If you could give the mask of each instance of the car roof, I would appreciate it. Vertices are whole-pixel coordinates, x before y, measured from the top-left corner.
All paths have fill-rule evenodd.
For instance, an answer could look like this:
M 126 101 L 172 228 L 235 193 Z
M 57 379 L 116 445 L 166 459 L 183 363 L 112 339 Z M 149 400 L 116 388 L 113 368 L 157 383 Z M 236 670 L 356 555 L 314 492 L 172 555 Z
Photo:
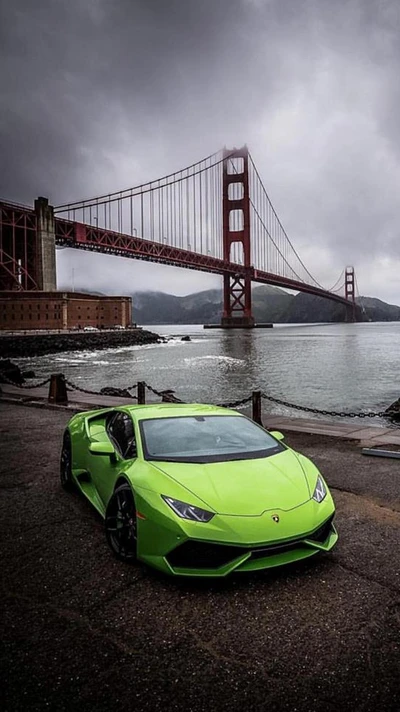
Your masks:
M 139 420 L 159 418 L 192 416 L 207 415 L 215 415 L 242 416 L 236 411 L 214 405 L 198 404 L 154 403 L 156 404 L 124 406 L 123 410 L 130 413 L 135 419 Z

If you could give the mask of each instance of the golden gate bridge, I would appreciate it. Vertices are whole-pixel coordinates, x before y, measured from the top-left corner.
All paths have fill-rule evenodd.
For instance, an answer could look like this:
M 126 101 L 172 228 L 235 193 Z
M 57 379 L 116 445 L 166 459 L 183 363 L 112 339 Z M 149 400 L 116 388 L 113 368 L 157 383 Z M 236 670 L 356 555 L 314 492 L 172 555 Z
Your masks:
M 239 149 L 223 149 L 194 164 L 156 180 L 123 190 L 52 207 L 45 198 L 37 199 L 34 209 L 14 203 L 0 201 L 0 290 L 37 290 L 56 289 L 46 275 L 52 245 L 93 251 L 219 274 L 223 275 L 223 309 L 221 327 L 254 327 L 251 298 L 251 282 L 258 282 L 308 293 L 344 304 L 345 319 L 352 321 L 360 319 L 360 310 L 355 303 L 355 273 L 353 267 L 346 267 L 334 285 L 327 289 L 318 282 L 305 265 L 288 236 L 274 208 L 250 153 L 245 145 Z

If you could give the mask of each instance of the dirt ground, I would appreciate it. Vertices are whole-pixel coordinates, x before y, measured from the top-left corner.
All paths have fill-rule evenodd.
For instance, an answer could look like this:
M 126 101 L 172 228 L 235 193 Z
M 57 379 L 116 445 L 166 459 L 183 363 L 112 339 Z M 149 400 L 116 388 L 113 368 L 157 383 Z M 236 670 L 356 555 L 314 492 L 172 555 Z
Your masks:
M 107 546 L 101 520 L 79 494 L 66 494 L 59 485 L 58 465 L 61 436 L 69 415 L 64 412 L 0 403 L 0 468 L 2 564 L 1 669 L 4 712 L 66 711 L 197 710 L 362 711 L 400 709 L 400 461 L 362 456 L 356 442 L 288 432 L 286 442 L 314 460 L 328 481 L 337 505 L 338 545 L 332 553 L 314 557 L 306 563 L 254 575 L 236 575 L 221 582 L 176 580 L 161 576 L 142 565 L 128 566 L 114 560 Z

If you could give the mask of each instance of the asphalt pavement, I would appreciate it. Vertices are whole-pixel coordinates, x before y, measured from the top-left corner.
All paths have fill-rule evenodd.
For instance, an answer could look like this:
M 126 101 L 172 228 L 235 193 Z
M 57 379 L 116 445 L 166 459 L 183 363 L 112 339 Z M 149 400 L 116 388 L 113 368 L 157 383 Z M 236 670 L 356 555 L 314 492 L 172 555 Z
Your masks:
M 79 494 L 66 494 L 59 485 L 58 466 L 61 435 L 71 412 L 1 403 L 0 408 L 0 500 L 2 555 L 1 600 L 3 712 L 69 711 L 192 710 L 355 711 L 400 710 L 400 460 L 364 457 L 356 441 L 288 431 L 286 442 L 313 459 L 327 478 L 336 502 L 340 541 L 332 553 L 314 557 L 304 564 L 248 575 L 238 574 L 222 581 L 190 581 L 164 577 L 139 564 L 130 567 L 115 560 L 106 545 L 102 521 Z

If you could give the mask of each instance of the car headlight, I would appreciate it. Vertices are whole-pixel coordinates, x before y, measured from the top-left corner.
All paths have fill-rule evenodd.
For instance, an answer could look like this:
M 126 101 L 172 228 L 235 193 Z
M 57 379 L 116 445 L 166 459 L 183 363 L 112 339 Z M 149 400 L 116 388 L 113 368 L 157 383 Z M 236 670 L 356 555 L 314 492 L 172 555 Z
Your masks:
M 179 517 L 193 521 L 206 523 L 210 521 L 214 515 L 214 513 L 208 511 L 172 498 L 164 495 L 161 495 L 163 499 Z
M 320 503 L 323 501 L 327 494 L 327 489 L 320 475 L 318 475 L 316 484 L 312 498 L 317 502 Z

